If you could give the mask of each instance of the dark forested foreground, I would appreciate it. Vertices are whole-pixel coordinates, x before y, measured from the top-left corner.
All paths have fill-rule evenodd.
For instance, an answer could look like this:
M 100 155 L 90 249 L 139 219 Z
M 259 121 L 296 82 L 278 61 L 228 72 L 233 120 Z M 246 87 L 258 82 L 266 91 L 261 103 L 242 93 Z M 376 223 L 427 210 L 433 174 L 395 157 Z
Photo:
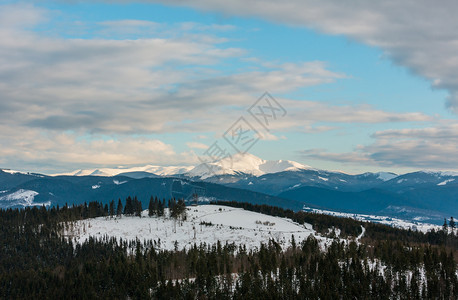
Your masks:
M 441 231 L 426 233 L 407 231 L 376 224 L 362 223 L 354 220 L 241 203 L 223 203 L 268 214 L 290 218 L 299 223 L 311 223 L 318 232 L 326 232 L 326 228 L 339 228 L 345 236 L 357 236 L 361 231 L 361 224 L 367 229 L 361 244 L 354 242 L 346 244 L 336 239 L 327 249 L 321 249 L 313 235 L 301 243 L 292 242 L 288 251 L 283 251 L 274 240 L 264 241 L 256 251 L 249 251 L 242 245 L 219 243 L 215 245 L 196 245 L 191 249 L 180 251 L 160 251 L 154 248 L 154 241 L 118 241 L 107 237 L 101 240 L 92 239 L 81 245 L 75 245 L 61 234 L 66 223 L 90 217 L 114 215 L 121 212 L 134 215 L 141 208 L 135 199 L 129 199 L 123 204 L 104 206 L 95 202 L 85 205 L 50 209 L 40 208 L 27 208 L 23 210 L 0 210 L 0 298 L 102 298 L 219 299 L 338 299 L 389 298 L 412 299 L 424 298 L 457 299 L 458 289 L 456 256 L 458 247 L 458 237 L 452 232 Z M 165 201 L 151 201 L 152 218 L 161 217 Z M 180 207 L 179 203 L 172 201 L 173 211 Z

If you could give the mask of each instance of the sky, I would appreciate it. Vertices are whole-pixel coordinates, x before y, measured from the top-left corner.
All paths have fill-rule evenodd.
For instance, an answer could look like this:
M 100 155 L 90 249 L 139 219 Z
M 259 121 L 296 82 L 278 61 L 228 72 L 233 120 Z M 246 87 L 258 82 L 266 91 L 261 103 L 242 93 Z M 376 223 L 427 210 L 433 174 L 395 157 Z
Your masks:
M 440 5 L 430 1 L 317 1 L 303 0 L 281 1 L 266 0 L 112 1 L 0 1 L 0 168 L 51 174 L 87 168 L 152 165 L 197 165 L 218 147 L 224 153 L 248 152 L 267 160 L 293 160 L 316 168 L 356 173 L 371 171 L 387 171 L 403 173 L 419 170 L 458 170 L 458 20 L 455 16 L 458 6 L 456 1 L 442 1 Z

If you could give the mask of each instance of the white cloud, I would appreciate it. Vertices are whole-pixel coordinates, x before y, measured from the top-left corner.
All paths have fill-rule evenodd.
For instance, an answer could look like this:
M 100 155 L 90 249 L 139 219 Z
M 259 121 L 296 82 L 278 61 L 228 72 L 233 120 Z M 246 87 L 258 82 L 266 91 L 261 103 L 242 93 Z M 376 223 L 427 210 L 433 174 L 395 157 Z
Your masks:
M 139 138 L 131 134 L 183 132 L 211 132 L 222 133 L 266 90 L 274 95 L 309 86 L 324 84 L 347 78 L 346 74 L 330 70 L 325 62 L 267 63 L 260 60 L 252 61 L 254 69 L 243 72 L 223 73 L 217 69 L 229 59 L 248 59 L 246 49 L 231 48 L 220 44 L 222 38 L 194 32 L 166 38 L 161 35 L 138 39 L 74 39 L 44 36 L 26 28 L 47 20 L 48 11 L 27 5 L 19 6 L 1 6 L 0 18 L 0 138 L 2 142 L 0 163 L 28 166 L 37 170 L 45 165 L 56 170 L 68 163 L 83 165 L 154 164 L 179 164 L 194 161 L 195 156 L 188 153 L 175 153 L 172 146 L 155 139 Z M 272 130 L 331 130 L 337 126 L 315 125 L 324 122 L 336 124 L 343 123 L 423 122 L 432 120 L 429 116 L 419 113 L 403 113 L 387 112 L 368 106 L 339 106 L 303 100 L 278 99 L 288 111 L 288 117 L 274 122 Z M 113 32 L 122 24 L 134 30 L 140 27 L 156 32 L 163 29 L 164 25 L 134 19 L 102 24 Z M 236 29 L 231 27 L 215 25 L 213 30 L 223 32 Z M 194 29 L 202 25 L 190 23 L 182 25 Z M 192 143 L 188 147 L 202 149 L 203 144 Z
M 10 4 L 8 5 L 2 5 L 0 12 L 0 28 L 4 29 L 7 28 L 26 28 L 37 24 L 46 21 L 48 12 L 47 10 L 39 8 L 29 4 Z
M 298 26 L 306 26 L 328 34 L 343 35 L 363 43 L 381 48 L 388 57 L 398 64 L 429 80 L 434 88 L 446 89 L 450 92 L 449 105 L 456 110 L 458 106 L 458 38 L 456 29 L 458 24 L 456 13 L 458 6 L 458 2 L 451 0 L 437 2 L 425 0 L 413 1 L 399 1 L 395 0 L 379 1 L 368 1 L 358 0 L 350 2 L 335 0 L 329 1 L 307 0 L 292 0 L 286 1 L 264 0 L 244 1 L 193 0 L 184 2 L 180 0 L 164 1 L 142 1 L 145 2 L 161 2 L 195 7 L 204 10 L 218 11 L 228 15 L 257 16 L 276 22 Z
M 458 123 L 455 122 L 447 125 L 442 125 L 438 124 L 437 127 L 431 127 L 410 129 L 392 129 L 377 132 L 373 134 L 374 142 L 369 145 L 359 145 L 352 152 L 340 153 L 330 152 L 325 149 L 309 149 L 300 152 L 303 158 L 314 159 L 349 164 L 363 164 L 381 167 L 404 168 L 427 169 L 458 169 L 457 145 L 458 143 Z
M 187 142 L 186 144 L 189 148 L 198 149 L 207 149 L 208 147 L 209 146 L 202 143 L 194 142 Z
M 6 135 L 2 131 L 0 138 L 6 147 L 0 147 L 0 167 L 6 168 L 18 165 L 27 170 L 46 172 L 69 170 L 69 163 L 73 167 L 80 168 L 98 166 L 115 166 L 120 164 L 127 165 L 144 165 L 150 163 L 161 165 L 168 165 L 172 164 L 185 165 L 197 163 L 195 156 L 192 152 L 177 153 L 172 146 L 159 140 L 143 137 L 120 136 L 116 137 L 102 136 L 93 136 L 89 139 L 85 139 L 79 134 L 49 132 L 45 135 L 38 130 L 21 128 L 14 132 L 20 136 Z

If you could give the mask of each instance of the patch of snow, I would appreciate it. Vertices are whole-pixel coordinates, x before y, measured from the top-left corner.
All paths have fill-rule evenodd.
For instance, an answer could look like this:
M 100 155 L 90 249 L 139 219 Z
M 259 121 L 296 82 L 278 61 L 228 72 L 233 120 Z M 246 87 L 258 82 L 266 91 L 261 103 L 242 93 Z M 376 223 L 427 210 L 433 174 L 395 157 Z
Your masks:
M 439 173 L 443 176 L 449 176 L 458 177 L 458 172 L 452 171 L 442 171 Z
M 371 222 L 383 224 L 398 228 L 405 229 L 410 229 L 416 231 L 427 232 L 433 230 L 431 229 L 440 230 L 442 227 L 438 225 L 419 222 L 413 222 L 386 216 L 380 216 L 364 214 L 351 213 L 347 213 L 325 210 L 320 209 L 316 209 L 304 206 L 303 210 L 309 212 L 324 214 L 340 217 L 350 218 L 361 221 L 367 222 Z
M 399 184 L 405 181 L 407 181 L 407 179 L 400 179 L 396 182 Z
M 249 185 L 253 185 L 253 182 L 250 181 L 248 184 Z
M 424 171 L 420 171 L 420 172 L 428 174 L 435 175 L 437 177 L 447 176 L 458 177 L 458 172 L 454 171 L 446 171 L 428 170 L 422 170 Z
M 43 176 L 44 178 L 44 175 L 33 173 L 19 171 L 8 169 L 0 169 L 2 171 L 6 173 L 13 174 L 20 174 L 33 176 L 42 178 Z
M 128 181 L 123 181 L 113 180 L 113 183 L 116 185 L 120 185 L 125 183 Z
M 442 186 L 445 185 L 450 182 L 452 182 L 456 179 L 449 179 L 444 181 L 443 181 L 437 184 L 438 186 Z
M 35 203 L 34 200 L 35 196 L 39 194 L 38 192 L 32 190 L 28 190 L 20 189 L 10 194 L 6 195 L 0 197 L 0 202 L 5 202 L 0 205 L 5 207 L 18 206 L 42 206 L 40 205 L 50 206 L 51 202 L 50 201 L 43 203 Z
M 93 184 L 92 189 L 97 189 L 101 187 L 100 185 L 94 185 Z
M 357 242 L 360 242 L 361 239 L 364 235 L 366 231 L 365 227 L 363 226 L 361 226 L 362 231 L 361 233 L 356 239 Z
M 1 169 L 3 172 L 11 174 L 22 174 L 26 175 L 29 174 L 24 172 L 8 169 Z
M 324 181 L 328 181 L 330 179 L 318 176 L 319 179 Z
M 9 201 L 22 200 L 26 203 L 32 204 L 34 197 L 39 194 L 36 191 L 28 190 L 21 189 L 17 191 L 8 195 L 7 195 L 0 197 L 0 201 Z
M 378 180 L 379 179 L 383 181 L 388 181 L 394 178 L 398 177 L 398 175 L 394 173 L 388 172 L 380 172 L 375 174 L 379 175 L 378 176 Z

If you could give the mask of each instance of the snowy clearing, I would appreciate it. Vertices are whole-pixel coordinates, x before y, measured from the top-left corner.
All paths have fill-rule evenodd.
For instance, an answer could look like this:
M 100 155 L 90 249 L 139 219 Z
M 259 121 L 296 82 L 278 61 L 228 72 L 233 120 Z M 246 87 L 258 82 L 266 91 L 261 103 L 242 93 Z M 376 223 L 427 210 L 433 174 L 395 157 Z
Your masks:
M 4 202 L 2 201 L 9 202 L 7 206 L 42 206 L 40 205 L 50 206 L 51 202 L 50 201 L 43 203 L 38 203 L 34 202 L 34 200 L 35 196 L 39 194 L 38 192 L 30 190 L 19 189 L 19 190 L 10 194 L 6 195 L 0 197 L 0 202 Z
M 320 214 L 325 214 L 339 217 L 350 218 L 361 221 L 378 223 L 388 225 L 397 228 L 406 229 L 410 229 L 416 231 L 427 232 L 433 230 L 431 229 L 440 230 L 442 227 L 438 225 L 419 222 L 412 222 L 404 220 L 386 216 L 381 216 L 364 214 L 352 213 L 346 213 L 326 210 L 310 208 L 311 207 L 304 207 L 303 210 L 307 212 L 319 213 Z
M 285 249 L 290 246 L 292 234 L 298 243 L 312 235 L 316 237 L 321 245 L 329 245 L 333 240 L 317 235 L 310 224 L 299 225 L 289 219 L 270 216 L 237 208 L 215 205 L 187 206 L 187 221 L 179 222 L 167 217 L 148 217 L 148 210 L 143 211 L 142 218 L 131 216 L 123 216 L 119 218 L 101 217 L 79 221 L 69 227 L 65 235 L 73 239 L 78 243 L 82 243 L 91 236 L 98 238 L 106 235 L 125 240 L 151 240 L 160 241 L 157 247 L 161 249 L 168 250 L 188 248 L 193 245 L 203 243 L 214 244 L 219 240 L 222 244 L 229 243 L 234 243 L 238 246 L 244 244 L 249 249 L 259 248 L 261 242 L 267 243 L 269 239 L 274 239 Z

